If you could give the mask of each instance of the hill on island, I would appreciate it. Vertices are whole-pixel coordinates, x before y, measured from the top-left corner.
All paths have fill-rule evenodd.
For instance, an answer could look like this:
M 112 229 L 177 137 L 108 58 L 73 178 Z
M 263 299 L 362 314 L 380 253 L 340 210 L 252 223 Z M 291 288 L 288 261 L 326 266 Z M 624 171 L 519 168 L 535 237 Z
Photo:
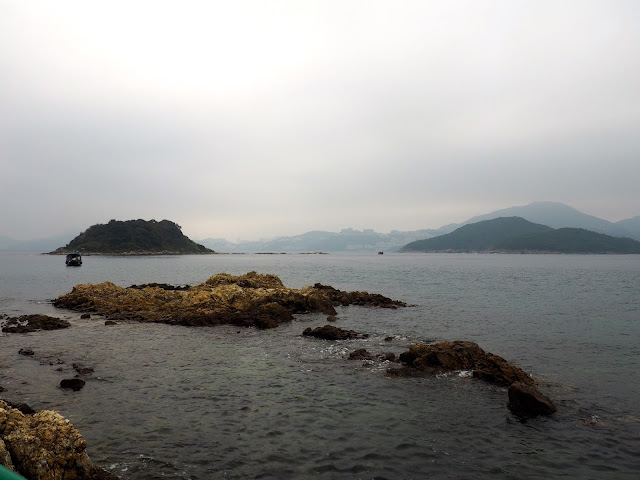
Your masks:
M 168 220 L 157 221 L 153 220 L 147 221 L 140 219 L 124 221 L 111 220 L 108 224 L 95 224 L 69 242 L 66 246 L 60 248 L 50 253 L 61 254 L 72 252 L 110 254 L 193 254 L 216 253 L 211 250 L 194 242 L 183 234 L 179 225 Z
M 640 254 L 640 242 L 627 238 L 613 237 L 579 228 L 563 228 L 555 229 L 545 225 L 533 223 L 519 217 L 501 217 L 462 226 L 450 233 L 436 237 L 409 243 L 400 250 L 406 252 L 540 252 L 559 253 L 601 253 Z
M 628 237 L 640 241 L 640 216 L 619 221 L 614 223 L 582 212 L 563 203 L 547 201 L 538 201 L 526 205 L 509 207 L 471 218 L 462 223 L 445 225 L 432 232 L 432 234 L 423 238 L 430 238 L 449 233 L 464 225 L 477 223 L 481 221 L 495 219 L 501 217 L 520 217 L 531 222 L 548 226 L 557 229 L 567 227 L 579 228 L 618 237 Z

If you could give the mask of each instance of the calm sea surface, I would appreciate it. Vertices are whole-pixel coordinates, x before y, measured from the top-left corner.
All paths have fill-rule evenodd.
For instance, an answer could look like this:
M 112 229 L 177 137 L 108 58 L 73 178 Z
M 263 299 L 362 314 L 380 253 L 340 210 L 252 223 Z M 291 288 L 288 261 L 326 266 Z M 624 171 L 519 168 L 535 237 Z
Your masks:
M 41 409 L 55 409 L 71 420 L 88 441 L 91 459 L 124 479 L 310 478 L 415 479 L 436 478 L 523 479 L 573 478 L 588 479 L 640 478 L 640 256 L 396 254 L 374 255 L 244 255 L 122 257 L 86 256 L 81 268 L 65 267 L 63 256 L 0 254 L 0 314 L 46 313 L 70 320 L 70 329 L 19 335 L 0 334 L 0 396 Z M 49 301 L 80 283 L 110 281 L 122 286 L 153 282 L 196 285 L 219 271 L 239 275 L 253 270 L 278 275 L 287 286 L 297 288 L 320 282 L 344 290 L 366 290 L 408 302 L 412 307 L 394 310 L 349 307 L 339 308 L 337 326 L 371 334 L 367 340 L 329 342 L 300 336 L 304 329 L 326 324 L 324 315 L 298 316 L 294 322 L 268 331 L 233 327 L 195 328 L 133 323 L 107 327 L 99 317 L 81 321 L 79 313 L 54 308 Z M 413 341 L 471 340 L 534 375 L 560 409 L 555 416 L 520 421 L 506 409 L 507 391 L 457 374 L 430 378 L 386 378 L 386 365 L 369 366 L 345 359 L 352 350 L 365 347 L 371 352 L 404 352 Z M 96 370 L 80 392 L 58 389 L 59 380 L 74 376 L 73 362 Z M 33 348 L 34 357 L 18 355 L 19 348 Z

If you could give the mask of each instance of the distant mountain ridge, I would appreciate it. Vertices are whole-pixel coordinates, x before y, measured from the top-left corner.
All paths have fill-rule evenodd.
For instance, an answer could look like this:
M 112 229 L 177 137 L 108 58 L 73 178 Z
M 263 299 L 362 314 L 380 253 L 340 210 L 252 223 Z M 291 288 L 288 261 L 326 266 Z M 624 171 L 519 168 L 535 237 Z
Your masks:
M 372 230 L 362 230 L 344 229 L 340 232 L 312 231 L 300 235 L 266 240 L 234 243 L 223 239 L 205 239 L 199 241 L 204 245 L 221 252 L 297 252 L 320 251 L 328 252 L 387 251 L 396 251 L 411 242 L 430 238 L 449 233 L 464 225 L 501 217 L 520 217 L 531 222 L 555 228 L 569 227 L 585 229 L 614 236 L 622 236 L 640 240 L 640 216 L 614 223 L 579 211 L 567 205 L 558 202 L 540 201 L 521 206 L 514 206 L 471 218 L 463 223 L 445 225 L 437 229 L 425 229 L 405 232 L 393 231 L 387 234 L 379 233 Z
M 157 221 L 153 220 L 147 221 L 140 219 L 124 221 L 112 220 L 108 223 L 94 225 L 74 238 L 65 246 L 50 253 L 60 254 L 72 252 L 103 254 L 191 254 L 216 253 L 211 250 L 194 242 L 183 234 L 179 225 L 168 220 Z
M 436 237 L 410 243 L 400 250 L 404 252 L 486 252 L 549 253 L 603 253 L 640 254 L 640 242 L 632 239 L 615 237 L 580 228 L 568 227 L 555 229 L 545 225 L 533 223 L 520 217 L 500 217 L 465 225 L 449 233 Z
M 408 232 L 394 231 L 387 233 L 379 233 L 369 229 L 360 231 L 348 228 L 339 232 L 317 231 L 311 231 L 295 236 L 281 237 L 268 240 L 233 243 L 223 239 L 209 239 L 200 240 L 201 244 L 220 252 L 251 252 L 262 253 L 269 252 L 273 253 L 286 252 L 290 253 L 317 252 L 353 252 L 395 250 L 412 241 L 431 236 L 434 230 L 427 229 Z
M 463 223 L 454 223 L 442 226 L 436 229 L 424 229 L 413 231 L 393 231 L 389 233 L 379 233 L 372 230 L 357 230 L 346 228 L 339 232 L 313 231 L 294 236 L 285 236 L 266 240 L 233 242 L 218 238 L 206 238 L 197 242 L 202 245 L 219 252 L 236 253 L 269 252 L 308 252 L 312 251 L 335 252 L 359 252 L 396 251 L 411 242 L 430 238 L 449 233 L 464 225 L 490 219 L 501 217 L 518 216 L 531 222 L 546 225 L 555 228 L 569 227 L 582 228 L 614 236 L 625 236 L 640 241 L 640 215 L 614 223 L 579 211 L 562 203 L 545 201 L 540 201 L 521 206 L 514 206 L 471 218 Z M 0 250 L 9 251 L 32 251 L 45 252 L 53 250 L 73 238 L 73 234 L 26 241 L 19 241 L 0 235 Z
M 640 216 L 635 217 L 614 223 L 582 212 L 563 203 L 546 201 L 538 201 L 522 206 L 515 206 L 502 209 L 486 214 L 474 217 L 460 224 L 450 224 L 437 230 L 439 235 L 450 232 L 463 225 L 470 224 L 501 217 L 520 217 L 531 222 L 546 225 L 555 229 L 566 227 L 581 228 L 618 237 L 628 237 L 640 241 Z

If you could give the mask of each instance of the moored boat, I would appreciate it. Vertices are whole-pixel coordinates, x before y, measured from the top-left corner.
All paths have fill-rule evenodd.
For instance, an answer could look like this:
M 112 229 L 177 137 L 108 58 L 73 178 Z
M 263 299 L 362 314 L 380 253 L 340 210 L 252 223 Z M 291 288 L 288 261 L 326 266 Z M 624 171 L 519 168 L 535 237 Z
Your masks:
M 82 259 L 80 254 L 78 253 L 71 253 L 66 256 L 66 262 L 65 262 L 67 266 L 81 266 L 82 264 Z

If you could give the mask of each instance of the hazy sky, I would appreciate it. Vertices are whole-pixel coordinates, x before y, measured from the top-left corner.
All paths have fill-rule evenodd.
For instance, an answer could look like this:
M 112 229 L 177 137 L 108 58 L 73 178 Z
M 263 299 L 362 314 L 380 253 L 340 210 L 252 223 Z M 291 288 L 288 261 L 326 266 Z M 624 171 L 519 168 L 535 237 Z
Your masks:
M 502 208 L 542 200 L 561 201 L 587 213 L 614 221 L 640 214 L 640 1 L 570 1 L 396 0 L 134 1 L 0 0 L 0 234 L 20 239 L 44 237 L 118 219 L 168 219 L 179 223 L 190 238 L 222 237 L 232 240 L 299 234 L 313 229 L 372 228 L 380 232 L 434 228 Z

